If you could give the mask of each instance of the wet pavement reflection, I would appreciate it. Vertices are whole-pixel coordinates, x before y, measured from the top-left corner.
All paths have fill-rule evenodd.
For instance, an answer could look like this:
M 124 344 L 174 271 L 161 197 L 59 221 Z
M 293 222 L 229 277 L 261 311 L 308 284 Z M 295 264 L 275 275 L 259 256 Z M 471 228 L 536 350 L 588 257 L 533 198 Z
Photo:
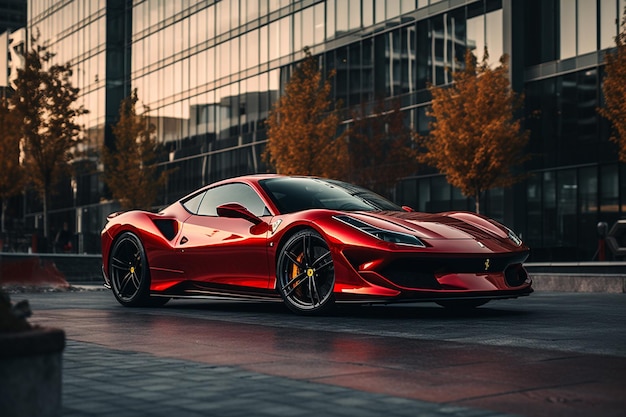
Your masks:
M 438 307 L 347 307 L 330 316 L 309 318 L 292 315 L 281 304 L 226 302 L 192 302 L 174 301 L 160 309 L 128 309 L 115 305 L 108 295 L 96 295 L 97 303 L 92 309 L 80 302 L 75 309 L 47 300 L 33 318 L 36 323 L 64 328 L 69 340 L 89 343 L 115 350 L 130 351 L 218 366 L 234 366 L 250 372 L 342 387 L 397 397 L 532 416 L 555 416 L 622 415 L 625 405 L 626 355 L 607 355 L 584 351 L 595 349 L 548 349 L 551 337 L 565 345 L 567 334 L 557 329 L 550 336 L 546 327 L 537 324 L 543 313 L 528 309 L 497 306 L 477 310 L 469 315 L 460 316 Z M 524 334 L 546 334 L 545 345 L 523 340 Z M 508 340 L 503 336 L 508 326 Z

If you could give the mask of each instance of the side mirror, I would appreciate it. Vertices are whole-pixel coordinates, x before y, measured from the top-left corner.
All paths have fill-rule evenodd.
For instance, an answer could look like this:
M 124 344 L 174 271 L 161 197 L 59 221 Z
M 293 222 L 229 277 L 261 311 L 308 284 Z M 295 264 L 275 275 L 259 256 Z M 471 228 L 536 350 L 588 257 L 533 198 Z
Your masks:
M 217 207 L 216 211 L 217 211 L 218 216 L 222 217 L 231 218 L 239 218 L 244 219 L 256 225 L 263 223 L 263 220 L 253 214 L 247 209 L 240 204 L 236 203 L 228 203 Z

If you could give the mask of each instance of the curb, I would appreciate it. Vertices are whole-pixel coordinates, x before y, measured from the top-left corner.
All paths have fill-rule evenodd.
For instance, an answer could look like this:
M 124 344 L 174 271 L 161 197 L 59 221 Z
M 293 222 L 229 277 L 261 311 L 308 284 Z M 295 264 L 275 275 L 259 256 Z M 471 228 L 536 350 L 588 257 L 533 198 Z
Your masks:
M 597 275 L 577 274 L 531 273 L 530 275 L 533 281 L 533 287 L 535 291 L 558 292 L 573 292 L 596 293 L 626 293 L 626 276 L 619 274 L 607 274 Z

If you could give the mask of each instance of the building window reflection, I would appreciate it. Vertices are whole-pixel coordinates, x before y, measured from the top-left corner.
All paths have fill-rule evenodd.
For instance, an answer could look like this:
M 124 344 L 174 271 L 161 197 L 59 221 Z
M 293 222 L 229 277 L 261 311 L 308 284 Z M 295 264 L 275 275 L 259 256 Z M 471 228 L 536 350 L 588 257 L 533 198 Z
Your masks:
M 173 1 L 160 0 L 79 2 L 69 1 L 47 6 L 30 0 L 29 21 L 42 28 L 42 37 L 49 39 L 59 61 L 72 60 L 76 63 L 74 76 L 89 114 L 82 117 L 90 146 L 105 143 L 104 121 L 112 119 L 110 86 L 137 87 L 142 104 L 149 104 L 151 121 L 158 126 L 157 135 L 169 151 L 162 168 L 177 168 L 160 196 L 162 204 L 171 201 L 209 181 L 265 169 L 261 156 L 267 135 L 265 120 L 307 45 L 318 58 L 324 71 L 336 70 L 332 94 L 347 107 L 374 102 L 378 97 L 399 98 L 408 123 L 422 135 L 428 132 L 429 83 L 440 86 L 452 82 L 454 71 L 461 70 L 467 48 L 481 60 L 486 46 L 490 64 L 495 65 L 505 50 L 514 56 L 511 73 L 526 94 L 526 124 L 532 131 L 530 151 L 538 156 L 526 166 L 534 171 L 515 196 L 526 204 L 512 215 L 509 191 L 493 190 L 484 197 L 484 207 L 492 217 L 514 216 L 535 253 L 554 260 L 559 248 L 581 246 L 595 238 L 593 225 L 600 220 L 611 222 L 626 212 L 626 169 L 614 162 L 615 145 L 608 140 L 610 126 L 595 111 L 601 104 L 601 55 L 592 52 L 613 47 L 626 0 L 535 0 L 515 1 L 489 0 L 446 1 L 438 0 L 271 0 Z M 429 172 L 409 180 L 399 188 L 410 204 L 423 211 L 472 209 L 471 202 L 441 176 Z M 127 38 L 110 50 L 105 33 L 111 22 L 110 5 L 132 12 Z M 104 197 L 97 175 L 88 169 L 76 180 L 92 194 L 80 200 L 95 205 Z M 585 251 L 571 255 L 584 259 L 592 256 Z M 28 214 L 30 221 L 38 215 L 35 207 Z
M 615 47 L 615 37 L 618 33 L 626 2 L 622 0 L 560 0 L 558 20 L 559 24 L 559 45 L 560 49 L 559 56 L 561 60 L 593 52 L 599 49 Z
M 576 32 L 578 37 L 577 54 L 579 55 L 595 51 L 597 50 L 597 27 L 596 0 L 578 0 L 577 15 L 577 28 Z
M 572 57 L 576 55 L 576 0 L 560 0 L 560 58 L 564 59 Z

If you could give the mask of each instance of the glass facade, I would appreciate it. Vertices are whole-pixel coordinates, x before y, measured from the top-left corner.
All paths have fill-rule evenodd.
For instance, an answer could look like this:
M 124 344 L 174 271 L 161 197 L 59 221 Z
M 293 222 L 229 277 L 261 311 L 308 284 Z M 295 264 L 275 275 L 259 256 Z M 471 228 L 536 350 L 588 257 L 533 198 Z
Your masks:
M 1 34 L 8 30 L 13 31 L 24 27 L 26 16 L 26 10 L 27 4 L 26 0 L 0 0 L 0 34 Z
M 519 91 L 525 94 L 525 126 L 532 133 L 528 151 L 533 157 L 524 167 L 529 178 L 507 190 L 490 190 L 484 197 L 483 207 L 487 215 L 505 222 L 523 236 L 532 249 L 530 261 L 591 261 L 597 254 L 597 222 L 607 222 L 610 226 L 617 220 L 626 216 L 624 208 L 623 180 L 626 176 L 626 167 L 618 163 L 616 145 L 609 141 L 610 127 L 607 121 L 598 115 L 597 108 L 602 106 L 603 52 L 615 45 L 614 38 L 619 30 L 619 22 L 626 3 L 621 0 L 532 0 L 509 3 L 511 10 L 502 9 L 508 15 L 523 16 L 521 27 L 510 21 L 504 21 L 504 37 L 511 39 L 511 50 L 503 50 L 512 56 L 512 80 L 521 79 Z M 406 179 L 398 186 L 398 198 L 402 204 L 414 205 L 420 210 L 432 211 L 439 210 L 473 209 L 473 202 L 461 196 L 438 175 Z
M 167 149 L 162 169 L 174 169 L 156 204 L 163 205 L 181 197 L 207 183 L 227 177 L 268 170 L 261 157 L 267 140 L 265 120 L 306 47 L 318 58 L 324 71 L 336 70 L 332 95 L 349 107 L 383 98 L 399 99 L 408 125 L 422 134 L 428 131 L 426 112 L 430 97 L 426 86 L 448 84 L 468 48 L 481 58 L 486 47 L 492 64 L 504 53 L 511 55 L 513 84 L 526 94 L 527 127 L 533 132 L 529 151 L 539 155 L 528 164 L 529 178 L 508 190 L 491 190 L 483 199 L 487 214 L 504 221 L 527 239 L 543 260 L 558 256 L 571 260 L 588 258 L 592 254 L 596 220 L 612 221 L 621 216 L 626 204 L 622 199 L 626 172 L 617 162 L 614 144 L 608 141 L 609 127 L 594 111 L 601 103 L 602 64 L 599 51 L 610 47 L 624 0 L 479 0 L 475 1 L 429 0 L 186 0 L 180 1 L 158 0 L 30 0 L 28 11 L 28 29 L 39 30 L 58 60 L 74 64 L 74 84 L 81 88 L 81 103 L 91 112 L 81 117 L 85 130 L 84 157 L 75 163 L 78 173 L 60 184 L 51 212 L 51 225 L 68 222 L 79 238 L 79 251 L 98 252 L 99 234 L 106 215 L 118 207 L 108 199 L 100 178 L 99 148 L 111 139 L 110 125 L 116 118 L 118 102 L 134 88 L 157 128 L 158 139 Z M 424 176 L 409 176 L 398 184 L 395 200 L 425 211 L 473 209 L 473 203 L 434 172 Z M 27 225 L 40 228 L 41 208 L 35 198 L 28 197 L 24 211 Z

